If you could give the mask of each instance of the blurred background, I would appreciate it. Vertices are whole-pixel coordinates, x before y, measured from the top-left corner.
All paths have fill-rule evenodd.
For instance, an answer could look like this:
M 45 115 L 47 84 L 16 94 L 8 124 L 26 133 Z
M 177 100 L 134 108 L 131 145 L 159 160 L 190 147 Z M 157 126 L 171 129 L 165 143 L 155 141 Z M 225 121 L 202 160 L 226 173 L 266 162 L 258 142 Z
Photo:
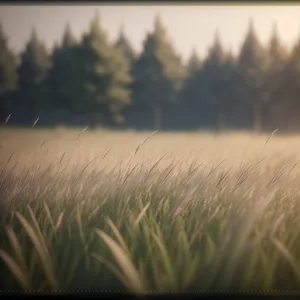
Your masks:
M 273 131 L 280 127 L 281 131 L 296 132 L 300 130 L 300 6 L 209 6 L 205 5 L 191 6 L 145 6 L 141 5 L 111 6 L 0 6 L 0 74 L 1 122 L 7 125 L 30 126 L 38 120 L 39 126 L 57 126 L 100 127 L 143 130 L 192 130 L 207 129 L 220 130 L 229 129 L 263 131 Z

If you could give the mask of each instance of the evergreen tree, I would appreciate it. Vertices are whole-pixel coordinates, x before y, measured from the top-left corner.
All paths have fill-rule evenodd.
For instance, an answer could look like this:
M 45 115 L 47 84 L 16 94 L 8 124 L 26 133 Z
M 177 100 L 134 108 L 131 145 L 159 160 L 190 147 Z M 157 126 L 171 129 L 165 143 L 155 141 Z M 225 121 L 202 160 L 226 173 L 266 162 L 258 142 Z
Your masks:
M 218 30 L 217 30 L 214 37 L 214 42 L 212 46 L 209 49 L 208 55 L 204 63 L 204 68 L 205 66 L 214 65 L 222 65 L 226 60 L 226 54 L 222 46 L 220 39 L 220 35 Z
M 259 42 L 255 32 L 252 20 L 250 20 L 248 32 L 244 41 L 242 45 L 240 53 L 238 59 L 238 69 L 244 81 L 244 96 L 243 98 L 245 105 L 249 105 L 253 112 L 253 125 L 255 131 L 260 131 L 262 126 L 262 117 L 266 102 L 267 102 L 265 90 L 265 73 L 267 65 L 266 54 L 264 49 Z
M 275 22 L 273 25 L 272 35 L 269 43 L 268 54 L 268 67 L 271 69 L 275 69 L 279 68 L 280 69 L 284 63 L 285 63 L 287 58 L 287 54 L 286 50 L 281 44 L 280 40 L 278 36 L 277 28 L 277 24 Z
M 216 126 L 221 129 L 225 127 L 226 118 L 231 108 L 234 99 L 233 90 L 233 68 L 234 66 L 233 61 L 229 60 L 227 54 L 224 50 L 221 43 L 219 33 L 217 30 L 213 44 L 209 49 L 207 57 L 202 64 L 202 68 L 193 73 L 186 81 L 183 93 L 183 101 L 190 109 L 189 115 L 193 115 L 197 111 L 198 119 L 210 126 Z M 195 120 L 194 123 L 198 123 L 200 121 Z
M 48 53 L 46 48 L 38 38 L 35 29 L 33 29 L 31 34 L 31 38 L 27 44 L 25 49 L 21 54 L 21 62 L 19 68 L 19 75 L 20 99 L 28 112 L 31 118 L 35 118 L 38 117 L 38 111 L 43 105 L 44 95 L 42 92 L 41 87 L 45 79 L 50 66 L 50 61 Z
M 198 119 L 199 115 L 199 105 L 197 95 L 199 87 L 198 83 L 199 74 L 201 74 L 202 62 L 197 54 L 195 49 L 193 49 L 190 57 L 188 61 L 187 66 L 188 75 L 185 79 L 182 90 L 180 92 L 180 104 L 179 106 L 180 122 L 188 126 L 193 128 L 197 127 L 198 123 L 196 119 Z
M 68 104 L 70 109 L 77 113 L 99 112 L 110 121 L 117 122 L 122 122 L 122 117 L 121 110 L 130 103 L 130 93 L 128 86 L 131 81 L 129 70 L 129 66 L 125 58 L 120 51 L 115 48 L 109 41 L 105 31 L 100 27 L 98 15 L 90 23 L 89 32 L 83 36 L 81 43 L 75 48 L 71 57 L 73 61 L 71 68 L 72 76 L 69 82 L 74 84 L 72 89 L 66 88 L 65 97 L 69 100 Z
M 299 119 L 300 111 L 300 103 L 299 99 L 300 89 L 300 37 L 298 41 L 293 49 L 289 59 L 285 64 L 280 77 L 280 81 L 277 83 L 276 88 L 273 92 L 273 98 L 276 103 L 280 105 L 280 115 L 285 121 L 285 125 L 287 129 L 292 129 L 296 122 L 299 129 L 300 125 Z
M 227 64 L 228 63 L 232 65 L 234 65 L 236 63 L 236 59 L 234 55 L 230 49 L 229 48 L 229 52 L 228 50 L 225 56 L 225 60 Z
M 62 41 L 62 49 L 69 49 L 75 46 L 77 42 L 75 38 L 72 33 L 71 27 L 69 23 L 67 23 L 63 36 Z
M 7 39 L 4 34 L 1 23 L 0 24 L 0 99 L 1 107 L 0 105 L 1 113 L 1 118 L 10 113 L 10 101 L 11 92 L 15 90 L 17 86 L 17 81 L 18 77 L 17 70 L 17 61 L 15 56 L 9 48 L 7 43 Z
M 235 67 L 234 63 L 223 48 L 220 39 L 219 30 L 215 34 L 214 43 L 210 49 L 207 57 L 203 64 L 203 68 L 199 80 L 201 83 L 200 94 L 207 109 L 212 109 L 212 112 L 216 121 L 216 125 L 220 130 L 225 128 L 228 117 L 229 119 L 229 114 L 233 108 L 237 96 L 234 94 L 236 81 L 235 80 Z
M 123 25 L 120 30 L 120 33 L 118 38 L 115 44 L 116 48 L 119 49 L 129 62 L 131 66 L 132 65 L 136 57 L 136 54 L 131 45 L 128 38 L 125 36 Z
M 137 105 L 141 105 L 145 109 L 151 109 L 153 116 L 153 124 L 154 128 L 158 129 L 162 128 L 163 112 L 167 107 L 171 103 L 175 101 L 178 91 L 181 87 L 183 79 L 186 75 L 186 71 L 181 62 L 180 58 L 175 51 L 171 43 L 167 37 L 165 29 L 159 16 L 156 16 L 154 24 L 154 31 L 148 35 L 144 43 L 143 50 L 134 67 L 134 76 L 135 80 L 134 85 L 134 98 Z
M 264 94 L 265 92 L 265 103 L 268 104 L 265 108 L 265 113 L 264 118 L 268 121 L 268 126 L 272 125 L 269 124 L 271 120 L 270 117 L 272 117 L 273 103 L 276 104 L 276 98 L 273 97 L 276 90 L 282 78 L 282 74 L 283 68 L 287 60 L 287 53 L 285 48 L 281 45 L 280 40 L 278 36 L 276 23 L 274 23 L 272 33 L 267 51 L 267 67 L 265 73 Z
M 55 45 L 52 55 L 52 65 L 45 83 L 45 87 L 47 90 L 48 100 L 48 104 L 53 107 L 60 108 L 65 108 L 67 109 L 71 107 L 74 85 L 74 72 L 75 70 L 74 65 L 76 65 L 77 54 L 76 50 L 77 44 L 76 40 L 73 35 L 69 24 L 67 24 L 64 32 L 62 40 L 61 45 Z
M 202 63 L 198 55 L 197 54 L 195 49 L 193 49 L 192 53 L 188 61 L 188 70 L 189 74 L 192 74 L 201 68 L 202 64 Z
M 0 54 L 1 52 L 0 59 L 0 97 L 1 97 L 7 92 L 11 91 L 15 89 L 17 85 L 17 61 L 15 56 L 11 50 L 9 48 L 7 43 L 7 39 L 4 34 L 1 23 L 0 24 Z

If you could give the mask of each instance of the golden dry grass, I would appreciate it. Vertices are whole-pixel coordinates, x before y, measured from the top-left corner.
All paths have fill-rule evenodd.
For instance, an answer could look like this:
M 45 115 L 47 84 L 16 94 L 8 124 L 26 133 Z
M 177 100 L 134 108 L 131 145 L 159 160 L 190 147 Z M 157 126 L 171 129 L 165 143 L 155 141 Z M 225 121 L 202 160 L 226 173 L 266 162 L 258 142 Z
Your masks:
M 0 162 L 2 169 L 0 179 L 3 215 L 2 224 L 6 226 L 6 237 L 1 242 L 1 257 L 10 268 L 10 274 L 15 273 L 7 284 L 42 288 L 63 289 L 80 286 L 91 288 L 124 288 L 134 292 L 175 290 L 225 288 L 256 288 L 260 289 L 295 288 L 300 285 L 300 243 L 296 242 L 300 235 L 300 187 L 300 140 L 299 136 L 256 135 L 248 133 L 163 133 L 111 132 L 102 130 L 81 132 L 62 128 L 52 130 L 34 129 L 1 129 Z M 33 246 L 36 252 L 30 263 L 21 252 L 29 253 Z M 63 261 L 67 269 L 61 276 L 57 273 Z M 99 274 L 108 281 L 99 283 Z M 38 269 L 39 279 L 31 272 Z M 62 251 L 70 251 L 68 257 L 64 257 Z M 25 234 L 32 242 L 29 247 Z M 221 269 L 225 272 L 220 283 Z M 246 267 L 240 267 L 246 258 Z M 97 245 L 97 240 L 102 246 L 101 251 Z M 283 273 L 289 280 L 282 280 Z M 30 280 L 24 275 L 30 273 Z

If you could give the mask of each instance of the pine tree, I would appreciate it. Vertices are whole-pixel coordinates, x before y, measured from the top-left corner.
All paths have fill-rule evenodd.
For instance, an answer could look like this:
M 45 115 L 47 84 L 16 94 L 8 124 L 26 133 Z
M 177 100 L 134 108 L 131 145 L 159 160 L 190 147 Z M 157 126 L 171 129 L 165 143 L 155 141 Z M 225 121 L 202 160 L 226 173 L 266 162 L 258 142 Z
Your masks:
M 257 73 L 257 70 L 260 70 L 261 66 L 265 64 L 265 54 L 264 50 L 259 41 L 256 35 L 252 19 L 251 20 L 250 18 L 248 31 L 244 41 L 242 45 L 238 60 L 239 65 L 241 69 L 248 73 L 252 71 Z
M 213 45 L 210 48 L 206 59 L 203 64 L 203 69 L 200 77 L 201 87 L 201 97 L 208 108 L 210 107 L 213 111 L 216 121 L 217 128 L 221 130 L 225 128 L 227 120 L 234 104 L 235 96 L 233 93 L 233 86 L 235 83 L 233 79 L 234 73 L 234 67 L 233 63 L 223 47 L 220 38 L 219 31 L 216 31 Z
M 261 45 L 256 35 L 253 24 L 252 20 L 250 20 L 248 32 L 244 41 L 242 45 L 240 53 L 238 59 L 238 69 L 244 81 L 245 85 L 244 89 L 245 91 L 243 98 L 245 105 L 250 105 L 253 111 L 253 125 L 255 131 L 260 131 L 262 126 L 262 119 L 265 103 L 267 102 L 266 98 L 265 89 L 265 73 L 267 65 L 266 54 L 265 49 Z
M 195 49 L 193 49 L 192 53 L 188 61 L 188 66 L 187 64 L 189 74 L 192 74 L 200 69 L 202 65 L 202 63 Z
M 157 129 L 162 128 L 163 112 L 169 104 L 175 101 L 178 91 L 181 87 L 183 79 L 186 75 L 186 71 L 172 45 L 168 38 L 164 27 L 159 16 L 156 16 L 154 23 L 154 31 L 147 36 L 143 46 L 143 50 L 134 67 L 134 76 L 135 80 L 134 85 L 134 90 L 135 94 L 134 98 L 137 105 L 141 105 L 145 109 L 150 109 L 153 114 L 153 127 Z
M 67 23 L 63 36 L 62 41 L 60 45 L 55 45 L 54 49 L 52 53 L 52 65 L 48 75 L 45 83 L 45 87 L 47 90 L 48 99 L 48 104 L 55 108 L 63 108 L 68 109 L 72 106 L 70 102 L 72 102 L 72 97 L 74 86 L 74 74 L 77 56 L 76 58 L 77 51 L 76 53 L 77 42 L 72 33 L 71 27 Z
M 4 34 L 1 23 L 0 24 L 0 54 L 1 52 L 0 59 L 0 97 L 1 97 L 7 92 L 11 91 L 15 89 L 17 85 L 17 61 L 15 56 L 12 51 L 8 48 L 7 39 Z
M 202 62 L 197 54 L 195 49 L 193 49 L 190 57 L 188 61 L 187 66 L 188 75 L 184 81 L 183 87 L 180 92 L 179 95 L 180 102 L 178 107 L 177 107 L 179 115 L 180 122 L 186 126 L 196 128 L 198 124 L 199 117 L 199 113 L 196 113 L 199 111 L 197 97 L 197 93 L 199 86 L 197 81 L 200 73 L 201 75 Z M 196 88 L 196 93 L 194 92 Z
M 7 43 L 7 39 L 4 34 L 1 23 L 0 24 L 0 81 L 0 88 L 1 118 L 10 113 L 10 101 L 11 92 L 15 90 L 17 86 L 17 81 L 18 77 L 17 70 L 17 61 L 15 56 L 9 48 Z
M 300 103 L 299 99 L 300 89 L 300 38 L 299 38 L 291 53 L 289 58 L 285 64 L 283 69 L 281 73 L 280 79 L 277 83 L 276 87 L 273 92 L 273 96 L 274 102 L 280 105 L 280 117 L 284 119 L 286 128 L 291 130 L 295 125 L 296 122 L 299 129 L 300 125 L 299 119 L 300 111 Z
M 23 100 L 22 101 L 29 113 L 31 118 L 35 118 L 38 117 L 38 111 L 43 105 L 44 96 L 42 92 L 41 87 L 46 77 L 48 71 L 50 67 L 50 61 L 48 53 L 45 46 L 43 44 L 38 38 L 36 31 L 33 29 L 31 34 L 31 38 L 27 44 L 25 49 L 21 54 L 21 62 L 19 68 L 19 78 L 20 96 Z
M 187 80 L 185 86 L 183 96 L 183 101 L 190 109 L 190 116 L 193 112 L 197 112 L 198 116 L 198 120 L 204 120 L 205 123 L 211 125 L 211 120 L 215 119 L 215 125 L 220 129 L 225 128 L 226 119 L 228 116 L 228 112 L 233 100 L 233 85 L 232 76 L 233 62 L 228 59 L 228 55 L 224 50 L 221 42 L 218 30 L 215 34 L 213 45 L 209 49 L 208 54 L 202 64 L 202 68 L 193 73 Z M 199 122 L 196 119 L 195 122 Z
M 67 24 L 63 35 L 62 44 L 62 48 L 65 49 L 69 49 L 73 47 L 78 43 L 73 35 L 70 24 L 68 22 Z
M 234 55 L 231 50 L 230 48 L 225 55 L 225 62 L 230 64 L 233 65 L 236 63 L 236 59 Z
M 106 32 L 100 27 L 98 15 L 91 21 L 89 31 L 83 37 L 81 43 L 75 48 L 72 74 L 73 88 L 68 95 L 69 101 L 70 109 L 77 113 L 99 112 L 110 121 L 115 122 L 122 122 L 122 117 L 121 110 L 130 103 L 130 91 L 128 87 L 131 81 L 128 63 L 122 53 L 113 46 L 109 41 Z
M 123 26 L 122 26 L 120 30 L 120 33 L 118 38 L 115 44 L 116 48 L 119 49 L 126 58 L 130 64 L 131 65 L 132 65 L 136 57 L 136 54 L 131 45 L 129 41 L 129 40 L 125 34 Z
M 273 25 L 272 35 L 269 43 L 268 54 L 268 66 L 270 69 L 274 69 L 281 68 L 284 63 L 285 63 L 287 58 L 287 54 L 286 50 L 281 44 L 280 40 L 278 36 L 277 28 L 277 24 L 275 22 Z
M 267 50 L 267 67 L 265 73 L 264 91 L 265 95 L 265 102 L 267 105 L 265 108 L 265 113 L 264 117 L 268 122 L 268 126 L 272 125 L 269 124 L 271 120 L 273 108 L 274 104 L 276 104 L 276 97 L 273 97 L 274 93 L 276 90 L 282 79 L 282 72 L 284 67 L 287 60 L 287 53 L 285 48 L 281 45 L 280 40 L 278 36 L 276 23 L 274 23 L 272 33 Z
M 226 58 L 226 54 L 221 44 L 219 31 L 217 30 L 215 34 L 214 41 L 213 45 L 209 48 L 208 56 L 207 57 L 204 63 L 204 66 L 213 65 L 221 65 L 225 62 Z

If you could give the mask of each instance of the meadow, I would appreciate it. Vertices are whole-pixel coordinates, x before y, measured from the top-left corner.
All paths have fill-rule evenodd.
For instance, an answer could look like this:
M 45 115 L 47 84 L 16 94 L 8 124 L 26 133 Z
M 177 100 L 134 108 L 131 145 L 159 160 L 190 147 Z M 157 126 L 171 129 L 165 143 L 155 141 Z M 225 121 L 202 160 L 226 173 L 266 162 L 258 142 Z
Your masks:
M 228 132 L 220 133 L 207 132 L 179 133 L 154 132 L 150 133 L 129 131 L 121 132 L 100 130 L 42 129 L 14 129 L 3 126 L 0 130 L 0 205 L 1 217 L 0 268 L 2 276 L 0 291 L 51 291 L 59 293 L 88 291 L 93 292 L 126 292 L 139 294 L 161 292 L 255 292 L 266 293 L 285 292 L 296 293 L 300 291 L 300 151 L 300 136 L 281 136 L 279 131 L 272 135 Z

